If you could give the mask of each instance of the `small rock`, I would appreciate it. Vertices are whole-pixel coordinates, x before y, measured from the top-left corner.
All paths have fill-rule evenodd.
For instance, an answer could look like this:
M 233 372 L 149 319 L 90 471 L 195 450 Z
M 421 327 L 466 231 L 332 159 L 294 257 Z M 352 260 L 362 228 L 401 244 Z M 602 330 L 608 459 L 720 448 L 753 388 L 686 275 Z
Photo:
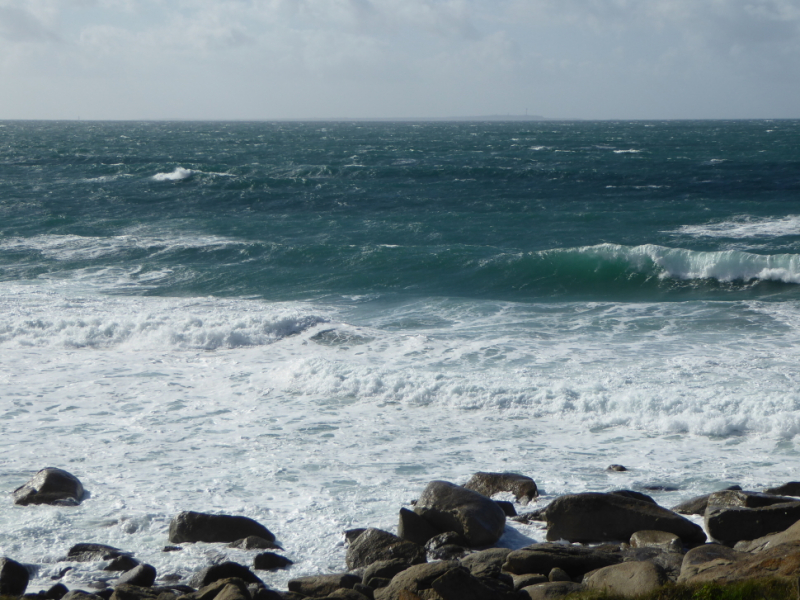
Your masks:
M 207 586 L 218 580 L 234 578 L 240 579 L 245 583 L 258 583 L 263 585 L 263 581 L 259 578 L 246 567 L 235 562 L 229 561 L 214 565 L 205 568 L 193 576 L 190 582 L 191 587 L 199 588 Z
M 608 466 L 606 470 L 608 471 L 619 472 L 624 472 L 628 470 L 627 468 L 622 465 L 618 464 L 613 464 Z
M 113 590 L 110 598 L 113 600 L 158 600 L 159 592 L 148 586 L 138 586 L 134 584 L 124 583 L 118 583 Z M 101 594 L 102 592 L 97 593 Z
M 233 542 L 251 536 L 257 536 L 270 541 L 275 541 L 275 536 L 262 525 L 250 518 L 241 516 L 217 515 L 187 511 L 181 513 L 174 518 L 170 524 L 169 533 L 169 539 L 170 543 L 195 542 Z
M 27 482 L 12 493 L 14 503 L 18 505 L 45 504 L 68 506 L 72 506 L 80 504 L 85 492 L 82 484 L 77 477 L 66 471 L 58 468 L 49 467 L 39 471 Z
M 619 595 L 627 597 L 639 596 L 653 591 L 666 583 L 667 579 L 662 569 L 649 562 L 625 562 L 620 564 L 602 568 L 588 575 L 584 580 L 584 584 L 590 588 L 604 590 L 611 595 Z
M 117 586 L 124 584 L 127 584 L 142 587 L 150 587 L 154 584 L 156 577 L 156 569 L 152 566 L 148 564 L 141 564 L 124 573 L 117 581 Z
M 461 559 L 460 564 L 467 568 L 473 576 L 481 579 L 494 578 L 498 578 L 501 574 L 503 566 L 512 550 L 507 548 L 491 548 L 484 550 L 471 553 Z
M 672 533 L 660 531 L 648 530 L 643 530 L 634 533 L 630 539 L 630 546 L 633 548 L 658 548 L 668 552 L 681 552 L 683 548 L 683 544 L 678 536 Z
M 513 578 L 514 590 L 519 591 L 525 587 L 549 582 L 548 577 L 542 574 L 526 574 L 524 575 L 514 575 Z
M 91 543 L 80 543 L 71 547 L 63 561 L 88 562 L 103 560 L 110 560 L 125 556 L 131 557 L 129 553 L 107 545 Z
M 507 517 L 513 517 L 518 516 L 515 508 L 513 503 L 509 501 L 496 500 L 495 502 L 501 509 Z
M 554 567 L 548 575 L 548 582 L 567 582 L 572 581 L 572 578 L 562 569 L 558 567 Z
M 129 571 L 140 565 L 139 561 L 135 559 L 131 556 L 126 554 L 123 554 L 112 559 L 110 563 L 102 569 L 105 571 Z
M 254 569 L 261 570 L 274 571 L 289 568 L 294 562 L 283 556 L 270 552 L 264 552 L 255 556 L 254 561 Z
M 49 588 L 48 590 L 40 594 L 41 597 L 46 600 L 61 600 L 65 594 L 69 591 L 67 587 L 64 584 L 58 583 Z
M 167 546 L 163 547 L 162 552 L 168 552 L 181 551 L 184 549 L 180 546 L 175 546 L 169 545 L 171 546 Z
M 416 513 L 405 508 L 401 508 L 399 513 L 398 536 L 402 539 L 423 546 L 433 537 L 442 532 L 425 519 Z

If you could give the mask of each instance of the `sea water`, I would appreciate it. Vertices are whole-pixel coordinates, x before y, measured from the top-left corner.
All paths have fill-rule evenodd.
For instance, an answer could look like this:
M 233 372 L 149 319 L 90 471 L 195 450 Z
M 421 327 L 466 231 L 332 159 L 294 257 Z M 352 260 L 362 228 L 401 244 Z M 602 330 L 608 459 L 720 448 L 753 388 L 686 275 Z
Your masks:
M 31 566 L 33 592 L 60 580 L 72 590 L 114 582 L 104 563 L 59 562 L 78 541 L 111 544 L 184 581 L 204 566 L 227 559 L 251 565 L 253 553 L 204 543 L 167 553 L 169 520 L 184 510 L 246 515 L 270 528 L 295 564 L 288 572 L 258 572 L 269 585 L 283 588 L 290 577 L 344 571 L 344 529 L 373 526 L 396 532 L 397 516 L 435 478 L 462 484 L 475 471 L 511 471 L 534 477 L 542 494 L 539 507 L 565 492 L 644 490 L 665 506 L 734 484 L 753 490 L 798 479 L 800 400 L 800 121 L 542 123 L 112 123 L 0 122 L 0 490 L 0 553 Z M 46 465 L 64 468 L 80 478 L 89 494 L 79 507 L 14 506 L 9 493 Z M 544 526 L 509 522 L 501 546 L 520 547 L 545 538 Z M 629 468 L 621 473 L 605 470 L 613 462 Z

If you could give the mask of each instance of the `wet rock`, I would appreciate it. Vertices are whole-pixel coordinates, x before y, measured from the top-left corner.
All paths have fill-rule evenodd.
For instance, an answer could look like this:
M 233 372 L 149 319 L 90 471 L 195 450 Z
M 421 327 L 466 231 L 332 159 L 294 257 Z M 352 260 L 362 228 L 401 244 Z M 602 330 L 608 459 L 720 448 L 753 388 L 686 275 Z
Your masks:
M 789 502 L 796 502 L 797 498 L 779 496 L 755 492 L 738 490 L 723 490 L 709 495 L 708 502 L 708 506 L 715 507 L 734 507 L 757 508 L 764 507 Z
M 499 540 L 505 528 L 505 515 L 498 505 L 488 497 L 478 493 L 445 481 L 432 481 L 425 489 L 420 497 L 414 510 L 440 531 L 455 531 L 463 535 L 471 547 L 489 546 Z
M 455 532 L 446 532 L 433 537 L 426 543 L 425 548 L 429 560 L 447 560 L 456 559 L 466 554 L 466 547 L 467 543 L 461 535 Z
M 244 550 L 259 550 L 282 549 L 280 545 L 274 542 L 258 536 L 248 536 L 248 537 L 240 539 L 230 543 L 227 547 L 232 548 L 236 548 Z
M 385 580 L 387 585 L 391 578 L 408 568 L 409 564 L 404 559 L 392 559 L 394 560 L 377 561 L 368 566 L 365 570 L 362 579 L 363 583 L 374 588 L 384 586 L 380 585 L 373 585 L 369 583 L 377 578 L 382 581 L 376 583 L 381 583 Z
M 527 524 L 533 522 L 542 522 L 546 521 L 546 507 L 544 508 L 522 514 L 511 518 L 513 521 Z
M 741 541 L 735 544 L 734 549 L 738 551 L 754 553 L 769 549 L 775 546 L 785 543 L 800 541 L 800 520 L 784 531 L 752 540 Z
M 336 574 L 334 575 L 323 575 L 298 578 L 288 581 L 288 590 L 305 596 L 320 598 L 330 595 L 338 589 L 352 589 L 356 584 L 362 582 L 358 576 L 351 574 Z
M 254 562 L 254 569 L 261 570 L 274 571 L 288 568 L 294 563 L 290 559 L 272 552 L 266 552 L 255 555 Z
M 400 600 L 402 591 L 407 591 L 419 595 L 419 593 L 432 588 L 432 583 L 451 569 L 460 567 L 458 561 L 441 561 L 415 565 L 394 576 L 388 586 L 375 590 L 375 600 Z
M 472 553 L 462 558 L 460 562 L 462 566 L 466 567 L 474 577 L 483 579 L 490 578 L 498 578 L 501 574 L 503 566 L 512 550 L 507 548 L 492 548 Z
M 548 526 L 547 537 L 549 541 L 565 540 L 582 543 L 629 540 L 634 532 L 646 529 L 671 532 L 677 535 L 688 545 L 703 543 L 706 538 L 702 528 L 683 517 L 657 505 L 610 494 L 594 493 L 585 493 L 559 497 L 548 506 L 546 514 Z
M 41 598 L 48 600 L 61 600 L 65 594 L 69 591 L 65 585 L 61 583 L 57 583 L 44 592 L 40 594 Z
M 650 496 L 646 494 L 632 490 L 616 490 L 608 493 L 623 497 L 641 501 L 657 505 L 657 502 Z
M 251 536 L 256 536 L 273 542 L 276 537 L 262 525 L 250 518 L 241 516 L 217 515 L 187 511 L 179 514 L 170 522 L 169 535 L 170 543 L 195 542 L 233 542 Z
M 161 593 L 147 586 L 138 586 L 134 584 L 126 583 L 118 583 L 113 590 L 110 599 L 115 600 L 157 600 Z
M 729 564 L 747 558 L 746 554 L 735 550 L 727 546 L 712 543 L 701 545 L 688 551 L 683 559 L 680 575 L 678 581 L 683 582 L 688 580 L 709 568 L 723 564 Z
M 668 578 L 672 581 L 677 581 L 680 574 L 684 555 L 678 552 L 669 552 L 657 547 L 646 547 L 644 548 L 630 548 L 623 550 L 622 554 L 624 562 L 650 562 L 662 569 Z
M 344 532 L 345 540 L 348 545 L 353 543 L 360 535 L 366 531 L 366 528 L 357 528 L 355 529 L 347 530 Z
M 401 508 L 399 513 L 398 536 L 403 539 L 417 544 L 423 546 L 432 538 L 442 532 L 435 527 L 421 516 L 414 512 L 405 508 Z
M 71 590 L 61 598 L 63 600 L 104 600 L 102 597 L 96 594 L 88 592 L 78 589 Z
M 63 561 L 88 562 L 103 560 L 111 560 L 123 557 L 131 557 L 130 553 L 125 552 L 121 550 L 107 545 L 90 543 L 80 543 L 71 547 Z
M 549 573 L 552 569 L 557 567 L 563 569 L 573 580 L 581 577 L 586 573 L 590 571 L 622 562 L 623 558 L 619 552 L 607 552 L 602 549 L 571 546 L 549 543 L 542 543 L 533 545 L 508 553 L 502 570 L 518 575 L 530 573 L 540 574 Z
M 156 569 L 152 566 L 148 564 L 141 564 L 122 574 L 117 582 L 117 586 L 124 584 L 128 584 L 141 587 L 150 587 L 154 584 L 156 577 Z
M 230 585 L 236 586 L 243 595 L 245 594 L 249 597 L 251 595 L 245 581 L 236 577 L 231 578 L 225 578 L 214 581 L 207 585 L 201 587 L 196 591 L 188 593 L 179 597 L 178 600 L 214 600 L 221 591 Z
M 248 568 L 235 562 L 228 561 L 215 565 L 210 566 L 203 569 L 191 578 L 190 583 L 192 587 L 199 588 L 207 586 L 218 580 L 233 578 L 241 579 L 245 584 L 256 583 L 263 585 L 263 581 L 259 578 Z
M 496 500 L 495 502 L 501 509 L 507 517 L 513 517 L 518 516 L 515 508 L 513 503 L 509 501 Z
M 513 575 L 513 588 L 516 592 L 522 589 L 522 588 L 543 583 L 548 583 L 549 581 L 548 576 L 541 574 L 527 574 L 523 575 Z
M 512 473 L 500 473 L 478 472 L 473 475 L 463 487 L 489 497 L 500 492 L 508 492 L 513 493 L 517 501 L 524 505 L 538 497 L 538 489 L 533 479 L 523 475 Z
M 774 533 L 784 531 L 800 519 L 800 501 L 776 504 L 759 508 L 725 507 L 716 507 L 709 504 L 705 516 L 706 528 L 714 539 L 725 544 L 734 544 L 742 540 L 753 540 Z
M 776 495 L 783 495 L 787 496 L 800 497 L 800 482 L 789 482 L 777 487 L 765 489 L 764 493 Z
M 112 559 L 110 563 L 102 569 L 105 571 L 129 571 L 140 565 L 138 560 L 127 554 L 123 554 Z
M 548 582 L 557 582 L 572 581 L 572 578 L 562 569 L 558 567 L 554 567 L 548 575 Z
M 84 487 L 77 477 L 66 471 L 58 468 L 49 467 L 39 471 L 27 482 L 12 493 L 14 503 L 18 505 L 45 504 L 68 506 L 80 505 L 85 493 Z
M 711 494 L 705 494 L 683 502 L 673 507 L 673 511 L 681 514 L 704 515 Z M 721 491 L 733 490 L 738 491 L 743 490 L 739 485 L 734 485 Z
M 405 560 L 410 564 L 416 564 L 426 561 L 425 550 L 421 546 L 402 539 L 388 532 L 373 528 L 369 528 L 357 538 L 347 549 L 346 558 L 347 567 L 351 570 L 367 566 L 372 563 L 381 560 L 401 559 Z
M 19 596 L 23 595 L 29 581 L 29 574 L 27 569 L 21 564 L 7 557 L 0 558 L 0 595 L 5 596 Z
M 726 561 L 713 561 L 707 564 L 696 574 L 685 579 L 687 583 L 709 582 L 724 583 L 758 578 L 769 577 L 796 579 L 800 576 L 800 540 L 781 544 L 755 554 L 741 553 L 740 560 Z
M 340 588 L 329 595 L 325 597 L 325 600 L 369 600 L 369 598 L 355 589 L 348 589 Z
M 214 600 L 251 600 L 251 595 L 246 588 L 244 590 L 239 586 L 232 583 L 229 583 L 223 587 L 215 597 Z
M 583 585 L 572 582 L 551 582 L 526 587 L 519 590 L 523 598 L 527 598 L 530 600 L 551 600 L 556 598 L 560 598 L 569 594 L 579 592 L 584 589 Z
M 678 536 L 672 533 L 660 531 L 646 530 L 634 532 L 629 541 L 631 548 L 658 548 L 668 552 L 681 552 L 683 548 L 683 544 Z
M 464 568 L 454 568 L 447 571 L 431 583 L 431 588 L 444 600 L 517 600 L 517 594 L 510 589 L 505 590 L 490 586 L 473 576 Z
M 622 465 L 618 464 L 613 464 L 608 466 L 606 470 L 608 471 L 619 472 L 626 472 L 628 469 Z
M 653 591 L 666 583 L 667 579 L 664 571 L 651 562 L 625 562 L 620 564 L 603 568 L 589 574 L 584 580 L 584 584 L 589 588 L 605 590 L 608 594 L 629 597 L 642 595 Z

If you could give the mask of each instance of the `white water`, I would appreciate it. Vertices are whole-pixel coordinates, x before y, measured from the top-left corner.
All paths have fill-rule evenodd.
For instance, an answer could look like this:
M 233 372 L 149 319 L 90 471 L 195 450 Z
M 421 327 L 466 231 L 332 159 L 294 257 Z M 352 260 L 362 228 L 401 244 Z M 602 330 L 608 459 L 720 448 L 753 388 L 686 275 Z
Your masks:
M 78 475 L 91 495 L 78 507 L 14 507 L 7 495 L 0 516 L 0 554 L 40 567 L 29 591 L 50 587 L 51 576 L 67 566 L 76 567 L 61 580 L 72 590 L 114 575 L 100 571 L 104 563 L 58 563 L 74 543 L 91 541 L 117 546 L 156 566 L 159 574 L 185 575 L 223 558 L 251 564 L 254 554 L 201 543 L 166 554 L 168 521 L 182 509 L 250 515 L 275 533 L 296 565 L 288 572 L 258 574 L 279 589 L 293 576 L 344 570 L 343 529 L 372 525 L 394 531 L 398 510 L 435 478 L 461 483 L 477 470 L 510 470 L 533 476 L 545 494 L 542 503 L 561 493 L 668 485 L 680 491 L 653 494 L 664 506 L 735 483 L 752 490 L 797 479 L 800 420 L 800 305 L 789 303 L 556 304 L 536 305 L 439 299 L 393 306 L 365 299 L 342 305 L 279 304 L 242 300 L 103 297 L 69 289 L 11 285 L 0 298 L 0 488 L 10 492 L 43 466 L 58 466 Z M 545 536 L 541 527 L 510 523 L 503 544 L 520 547 Z M 606 472 L 612 462 L 627 465 L 628 473 Z

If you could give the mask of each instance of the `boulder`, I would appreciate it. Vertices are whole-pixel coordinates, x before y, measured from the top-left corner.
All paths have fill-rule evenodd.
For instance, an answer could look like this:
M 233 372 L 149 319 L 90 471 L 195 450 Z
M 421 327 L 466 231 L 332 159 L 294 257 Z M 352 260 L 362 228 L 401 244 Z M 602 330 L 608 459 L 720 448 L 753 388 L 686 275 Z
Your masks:
M 405 508 L 401 508 L 399 513 L 398 536 L 403 539 L 414 543 L 423 546 L 432 538 L 442 532 L 418 514 Z
M 549 574 L 552 569 L 557 567 L 563 569 L 573 579 L 581 577 L 586 573 L 590 571 L 622 562 L 623 558 L 619 552 L 613 552 L 606 551 L 602 548 L 588 548 L 549 543 L 540 543 L 509 552 L 503 565 L 503 570 L 513 574 L 519 575 L 531 573 L 538 574 Z
M 290 592 L 294 592 L 306 596 L 316 598 L 322 598 L 329 595 L 339 589 L 352 589 L 356 584 L 361 582 L 360 577 L 352 574 L 337 574 L 333 575 L 323 575 L 303 577 L 288 581 L 288 588 Z
M 416 504 L 415 511 L 440 531 L 455 531 L 463 536 L 471 547 L 487 546 L 496 543 L 504 532 L 506 515 L 497 504 L 486 496 L 445 481 L 431 481 L 425 489 Z
M 346 557 L 347 568 L 351 570 L 367 566 L 374 562 L 395 559 L 404 559 L 410 564 L 418 564 L 426 561 L 425 550 L 420 546 L 412 542 L 406 541 L 388 532 L 373 528 L 368 528 L 365 532 L 358 536 L 350 545 L 347 550 Z
M 495 502 L 501 509 L 507 517 L 514 517 L 518 516 L 515 508 L 513 502 L 500 500 L 495 500 Z
M 520 589 L 521 596 L 530 600 L 549 600 L 562 597 L 574 593 L 579 592 L 584 589 L 583 585 L 572 582 L 549 582 L 525 587 Z
M 141 564 L 122 574 L 118 580 L 116 585 L 128 584 L 141 587 L 150 587 L 154 584 L 156 577 L 156 569 L 152 566 L 148 564 Z
M 123 557 L 132 557 L 129 553 L 107 545 L 91 543 L 80 543 L 72 546 L 68 552 L 66 557 L 62 559 L 64 561 L 89 562 L 104 560 L 111 560 Z
M 451 569 L 460 567 L 458 561 L 436 561 L 412 566 L 394 576 L 388 586 L 375 590 L 374 596 L 376 600 L 400 600 L 402 591 L 410 592 L 416 594 L 432 588 L 432 583 Z
M 27 482 L 12 493 L 14 503 L 18 505 L 45 504 L 68 506 L 74 506 L 80 504 L 85 492 L 83 486 L 77 477 L 68 472 L 57 468 L 49 467 L 39 471 Z
M 374 562 L 365 569 L 362 579 L 363 583 L 372 587 L 380 587 L 378 586 L 372 586 L 370 583 L 373 579 L 378 578 L 382 580 L 391 580 L 391 578 L 408 568 L 409 564 L 404 559 L 392 559 L 394 560 L 378 561 Z
M 221 591 L 230 585 L 237 587 L 242 594 L 250 595 L 247 585 L 241 578 L 225 578 L 214 581 L 207 585 L 202 587 L 196 591 L 180 596 L 180 600 L 214 600 Z
M 516 575 L 512 576 L 514 589 L 515 591 L 519 591 L 523 588 L 543 583 L 549 583 L 549 577 L 542 574 L 526 574 L 524 575 Z
M 0 596 L 23 596 L 29 580 L 29 574 L 27 569 L 21 564 L 9 558 L 4 557 L 0 559 Z
M 555 582 L 572 581 L 572 578 L 562 569 L 558 567 L 554 567 L 549 573 L 547 578 L 549 582 Z
M 510 589 L 504 590 L 489 586 L 480 580 L 474 577 L 463 567 L 458 567 L 447 571 L 431 583 L 431 587 L 442 600 L 517 600 L 518 596 Z
M 646 530 L 634 532 L 629 541 L 631 548 L 658 548 L 668 552 L 681 552 L 683 548 L 683 544 L 678 536 L 672 533 L 660 531 Z
M 709 506 L 706 511 L 705 518 L 706 529 L 714 540 L 727 544 L 734 544 L 742 540 L 753 540 L 774 533 L 784 531 L 800 519 L 800 501 L 795 501 L 754 508 Z
M 533 511 L 528 512 L 511 518 L 512 521 L 528 524 L 532 522 L 546 522 L 546 507 Z
M 48 600 L 61 600 L 65 594 L 69 591 L 65 585 L 61 583 L 57 583 L 44 592 L 45 593 L 40 593 L 41 598 Z
M 800 541 L 800 519 L 789 528 L 779 533 L 772 534 L 748 541 L 739 541 L 734 547 L 735 550 L 753 553 L 762 551 L 784 543 Z
M 179 514 L 171 521 L 169 531 L 169 539 L 170 543 L 195 542 L 233 542 L 251 536 L 256 536 L 273 542 L 276 537 L 262 525 L 250 518 L 241 516 L 217 515 L 187 511 Z
M 339 588 L 324 598 L 327 600 L 370 600 L 370 598 L 356 590 L 355 588 L 351 589 Z
M 677 581 L 681 571 L 684 555 L 679 552 L 670 552 L 658 547 L 646 547 L 642 548 L 628 548 L 622 551 L 623 559 L 624 562 L 648 562 L 652 563 L 664 571 L 667 577 L 672 581 Z
M 248 536 L 248 537 L 240 539 L 230 543 L 227 547 L 232 548 L 236 548 L 244 550 L 257 550 L 282 549 L 280 545 L 272 541 L 256 536 Z
M 127 554 L 123 554 L 115 557 L 102 569 L 105 571 L 129 571 L 140 565 L 138 560 Z
M 668 582 L 664 571 L 651 562 L 625 562 L 620 564 L 602 568 L 587 575 L 583 582 L 587 587 L 606 591 L 609 595 L 618 595 L 626 597 L 638 596 L 651 592 Z
M 245 587 L 244 591 L 240 586 L 232 583 L 228 583 L 222 588 L 214 598 L 214 600 L 251 600 L 251 595 Z
M 622 465 L 618 464 L 612 464 L 607 467 L 606 471 L 619 472 L 624 472 L 628 471 L 628 469 Z
M 675 512 L 682 514 L 703 515 L 707 507 L 709 498 L 712 494 L 707 494 L 695 497 L 681 503 L 671 509 Z M 725 489 L 728 490 L 734 490 L 739 491 L 743 489 L 739 486 L 735 485 Z
M 641 501 L 657 505 L 657 502 L 650 496 L 646 494 L 632 490 L 616 490 L 608 493 L 623 497 Z
M 800 482 L 789 482 L 777 487 L 765 489 L 764 492 L 768 494 L 791 496 L 796 497 L 800 497 Z
M 800 576 L 800 541 L 794 541 L 775 546 L 755 554 L 741 553 L 737 560 L 719 560 L 708 563 L 694 575 L 683 579 L 683 572 L 681 578 L 688 583 L 710 582 L 721 583 L 768 577 L 796 579 Z
M 107 600 L 96 594 L 88 592 L 78 589 L 73 589 L 63 596 L 61 600 Z
M 254 561 L 254 569 L 261 570 L 274 571 L 288 568 L 294 563 L 289 559 L 276 553 L 268 552 L 264 552 L 255 556 Z
M 706 569 L 723 564 L 729 564 L 747 558 L 746 554 L 735 550 L 729 547 L 718 544 L 711 543 L 698 546 L 688 551 L 683 559 L 680 574 L 678 578 L 679 583 L 690 579 Z
M 584 493 L 563 496 L 556 499 L 547 508 L 546 515 L 548 526 L 547 537 L 549 541 L 565 540 L 584 543 L 610 541 L 627 541 L 636 532 L 642 530 L 655 530 L 669 532 L 679 536 L 686 544 L 692 545 L 705 542 L 706 536 L 700 526 L 679 515 L 662 507 L 637 500 L 616 495 L 599 493 Z
M 157 600 L 161 592 L 156 591 L 152 588 L 147 586 L 139 586 L 134 584 L 122 583 L 116 585 L 112 592 L 109 600 Z
M 798 499 L 791 497 L 785 497 L 749 491 L 737 490 L 723 490 L 709 495 L 708 502 L 708 507 L 735 507 L 758 508 L 788 502 L 796 502 Z
M 191 586 L 197 588 L 205 587 L 219 580 L 224 579 L 236 578 L 241 579 L 245 584 L 256 583 L 263 585 L 263 581 L 259 578 L 248 568 L 236 562 L 227 561 L 222 563 L 204 568 L 193 576 L 190 581 Z
M 461 565 L 467 568 L 473 576 L 480 578 L 497 578 L 501 573 L 508 556 L 513 550 L 506 548 L 491 548 L 481 551 L 472 553 L 464 557 L 460 561 Z
M 538 497 L 537 487 L 533 479 L 523 475 L 512 473 L 498 473 L 478 472 L 473 475 L 463 487 L 489 497 L 500 492 L 508 492 L 513 493 L 517 501 L 522 504 L 526 504 Z

